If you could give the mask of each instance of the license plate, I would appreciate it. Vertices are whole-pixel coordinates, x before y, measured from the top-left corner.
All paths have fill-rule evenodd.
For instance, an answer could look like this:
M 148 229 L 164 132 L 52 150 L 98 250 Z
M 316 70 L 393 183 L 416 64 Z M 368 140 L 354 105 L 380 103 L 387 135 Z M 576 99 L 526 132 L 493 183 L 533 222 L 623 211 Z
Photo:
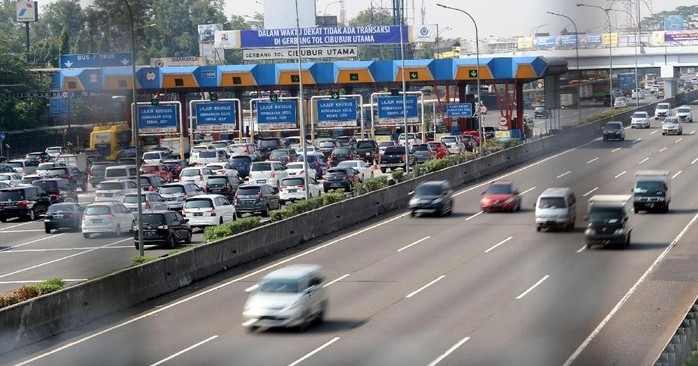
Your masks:
M 297 191 L 297 189 L 289 189 L 288 192 L 291 193 L 296 193 Z
M 203 213 L 199 212 L 196 212 L 192 214 L 195 216 L 203 216 Z
M 255 201 L 253 200 L 246 200 L 242 202 L 245 204 L 254 204 Z
M 90 221 L 94 224 L 100 224 L 104 221 L 100 219 L 94 219 Z
M 364 155 L 369 156 L 372 154 L 369 152 L 368 152 Z
M 51 216 L 55 219 L 59 219 L 63 218 L 63 215 L 53 215 Z
M 257 180 L 256 182 L 259 184 L 263 184 L 266 183 L 266 180 Z
M 111 193 L 104 193 L 103 195 L 106 197 L 111 197 L 114 195 Z

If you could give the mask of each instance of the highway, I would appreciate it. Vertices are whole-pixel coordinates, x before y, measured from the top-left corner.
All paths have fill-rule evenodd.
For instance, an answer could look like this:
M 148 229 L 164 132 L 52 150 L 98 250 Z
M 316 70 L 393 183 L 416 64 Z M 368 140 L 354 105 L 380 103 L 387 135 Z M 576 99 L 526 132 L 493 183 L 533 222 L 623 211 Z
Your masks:
M 443 218 L 426 217 L 410 218 L 406 211 L 397 212 L 277 256 L 268 261 L 225 273 L 198 285 L 1 357 L 0 363 L 24 365 L 224 365 L 556 365 L 575 364 L 596 331 L 605 336 L 601 325 L 619 306 L 673 241 L 686 245 L 692 241 L 690 235 L 677 239 L 695 218 L 698 202 L 693 183 L 698 179 L 698 124 L 685 124 L 683 136 L 663 136 L 655 120 L 651 129 L 627 129 L 625 142 L 590 141 L 555 155 L 544 157 L 497 177 L 517 182 L 523 195 L 524 209 L 517 213 L 480 213 L 479 196 L 492 178 L 458 189 L 454 215 Z M 247 289 L 272 269 L 295 263 L 320 263 L 327 272 L 331 306 L 326 323 L 301 333 L 273 330 L 248 335 L 239 324 Z M 630 249 L 598 248 L 584 249 L 583 220 L 587 198 L 594 194 L 629 194 L 636 169 L 671 169 L 673 194 L 670 214 L 636 214 Z M 573 187 L 580 202 L 575 232 L 535 232 L 533 206 L 536 197 L 547 187 Z

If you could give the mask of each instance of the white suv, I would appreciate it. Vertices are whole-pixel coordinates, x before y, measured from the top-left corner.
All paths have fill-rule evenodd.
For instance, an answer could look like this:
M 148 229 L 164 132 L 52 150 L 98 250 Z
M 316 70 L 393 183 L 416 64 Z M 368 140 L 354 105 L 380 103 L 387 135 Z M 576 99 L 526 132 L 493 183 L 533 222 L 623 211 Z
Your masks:
M 636 112 L 632 115 L 631 122 L 631 128 L 649 128 L 650 126 L 650 122 L 649 118 L 648 113 L 643 111 L 638 111 L 640 112 Z
M 209 168 L 205 167 L 188 167 L 183 169 L 180 173 L 179 180 L 181 182 L 190 182 L 198 185 L 199 187 L 204 188 L 205 186 L 207 176 L 216 174 Z
M 95 194 L 95 202 L 100 202 L 109 201 L 120 202 L 127 193 L 137 193 L 137 186 L 135 180 L 107 180 L 101 182 L 97 187 Z
M 92 233 L 111 233 L 119 236 L 126 231 L 133 231 L 135 220 L 133 215 L 123 204 L 114 202 L 102 202 L 88 205 L 85 209 L 83 216 L 81 225 L 84 238 L 89 238 Z
M 659 119 L 660 117 L 664 118 L 669 116 L 671 107 L 669 103 L 658 103 L 655 110 L 655 114 L 654 115 L 655 119 Z
M 210 195 L 200 195 L 186 199 L 183 205 L 182 216 L 189 220 L 189 225 L 193 228 L 197 227 L 216 226 L 228 221 L 236 221 L 236 213 L 234 205 L 229 202 L 226 198 L 221 195 L 215 194 Z
M 680 121 L 685 122 L 693 122 L 693 114 L 691 108 L 688 106 L 682 106 L 678 108 L 676 112 L 676 116 Z
M 251 184 L 268 184 L 278 189 L 282 180 L 288 176 L 288 173 L 282 163 L 273 161 L 266 161 L 262 162 L 253 162 L 251 165 L 248 177 Z

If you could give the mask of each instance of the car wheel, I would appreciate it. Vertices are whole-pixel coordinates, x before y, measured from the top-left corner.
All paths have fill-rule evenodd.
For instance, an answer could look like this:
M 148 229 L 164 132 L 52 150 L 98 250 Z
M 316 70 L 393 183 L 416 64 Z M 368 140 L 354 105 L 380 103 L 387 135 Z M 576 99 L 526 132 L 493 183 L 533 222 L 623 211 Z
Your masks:
M 136 222 L 137 221 L 133 220 L 129 229 L 129 232 L 132 233 L 138 230 L 136 224 Z
M 185 244 L 191 244 L 192 240 L 192 235 L 193 235 L 191 230 L 190 229 L 187 233 L 186 239 L 185 240 Z
M 255 326 L 250 326 L 246 327 L 247 334 L 248 333 L 253 333 L 257 331 L 259 327 Z
M 589 249 L 591 249 L 592 244 L 590 243 L 586 243 L 586 247 L 587 251 Z
M 34 209 L 31 209 L 28 214 L 27 217 L 28 220 L 31 221 L 35 221 L 36 217 L 36 214 Z
M 168 237 L 168 245 L 169 249 L 175 249 L 177 245 L 177 242 L 175 237 L 174 234 L 170 234 Z
M 219 221 L 219 225 L 222 225 L 223 223 L 223 217 L 220 217 Z
M 541 225 L 537 225 L 536 230 L 538 232 L 540 232 L 542 228 Z
M 624 245 L 624 249 L 626 249 L 630 246 L 631 240 L 631 232 L 629 232 L 625 242 Z
M 242 217 L 242 213 L 241 212 L 237 212 L 234 214 L 238 217 L 236 218 L 240 218 Z
M 120 225 L 117 225 L 116 229 L 115 234 L 116 237 L 120 237 L 122 233 L 121 234 L 121 229 Z
M 135 249 L 139 250 L 140 249 L 138 240 L 136 240 L 135 239 L 134 244 Z
M 410 213 L 410 217 L 414 218 L 416 215 L 415 211 L 411 211 Z
M 88 233 L 83 233 L 83 237 L 86 239 L 89 239 L 90 238 L 90 234 Z
M 266 208 L 262 211 L 262 216 L 265 217 L 269 217 L 270 212 L 270 208 L 268 204 L 264 207 Z
M 382 173 L 386 173 L 387 169 L 388 168 L 385 168 L 381 167 L 380 169 Z
M 50 234 L 51 233 L 51 229 L 49 228 L 45 228 L 45 232 L 46 234 Z

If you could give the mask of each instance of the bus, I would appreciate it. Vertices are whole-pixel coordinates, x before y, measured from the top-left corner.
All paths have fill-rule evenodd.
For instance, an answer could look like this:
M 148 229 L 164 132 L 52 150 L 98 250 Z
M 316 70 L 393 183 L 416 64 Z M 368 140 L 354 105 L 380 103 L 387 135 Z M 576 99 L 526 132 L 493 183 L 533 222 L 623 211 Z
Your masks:
M 97 151 L 107 159 L 110 160 L 116 160 L 118 151 L 127 148 L 131 145 L 131 130 L 127 125 L 123 124 L 124 125 L 102 126 L 95 126 L 90 134 L 90 148 Z

